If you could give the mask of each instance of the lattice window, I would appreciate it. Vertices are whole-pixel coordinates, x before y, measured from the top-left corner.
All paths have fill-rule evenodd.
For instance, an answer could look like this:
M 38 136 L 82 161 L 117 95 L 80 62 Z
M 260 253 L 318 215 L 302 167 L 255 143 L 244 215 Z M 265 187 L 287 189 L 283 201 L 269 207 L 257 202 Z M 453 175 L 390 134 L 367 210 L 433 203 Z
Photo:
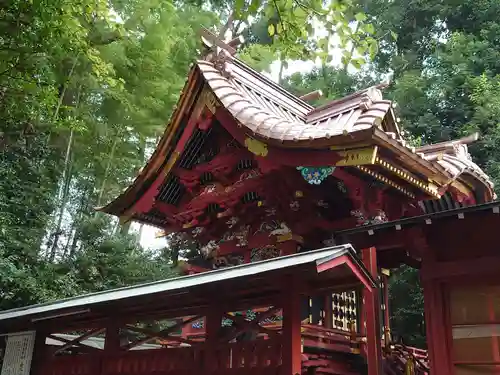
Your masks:
M 349 331 L 351 324 L 354 324 L 354 327 L 357 327 L 357 296 L 355 291 L 347 291 L 349 292 L 337 293 L 332 294 L 332 305 L 333 327 L 344 330 Z
M 35 332 L 26 332 L 22 333 L 17 333 L 8 336 L 7 341 L 6 349 L 1 372 L 1 375 L 29 375 L 35 339 Z

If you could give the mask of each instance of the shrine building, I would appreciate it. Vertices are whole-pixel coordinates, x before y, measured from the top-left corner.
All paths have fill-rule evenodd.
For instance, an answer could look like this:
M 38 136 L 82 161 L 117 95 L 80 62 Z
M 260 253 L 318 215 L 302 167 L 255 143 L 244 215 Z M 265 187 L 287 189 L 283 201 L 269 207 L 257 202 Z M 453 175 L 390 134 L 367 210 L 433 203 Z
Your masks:
M 392 101 L 384 100 L 380 87 L 372 87 L 314 108 L 307 101 L 313 94 L 298 98 L 237 59 L 231 46 L 217 41 L 218 48 L 193 65 L 173 115 L 150 160 L 127 189 L 99 211 L 118 217 L 122 222 L 133 221 L 158 227 L 166 234 L 183 232 L 197 242 L 200 256 L 183 265 L 184 277 L 77 297 L 53 303 L 0 312 L 0 332 L 6 340 L 2 375 L 190 375 L 196 373 L 294 375 L 400 375 L 405 374 L 460 375 L 500 373 L 499 325 L 500 315 L 500 258 L 494 237 L 500 223 L 499 208 L 490 178 L 471 159 L 466 146 L 478 136 L 414 148 L 404 139 Z M 409 347 L 391 337 L 388 289 L 389 271 L 402 265 L 420 268 L 423 287 L 428 350 Z

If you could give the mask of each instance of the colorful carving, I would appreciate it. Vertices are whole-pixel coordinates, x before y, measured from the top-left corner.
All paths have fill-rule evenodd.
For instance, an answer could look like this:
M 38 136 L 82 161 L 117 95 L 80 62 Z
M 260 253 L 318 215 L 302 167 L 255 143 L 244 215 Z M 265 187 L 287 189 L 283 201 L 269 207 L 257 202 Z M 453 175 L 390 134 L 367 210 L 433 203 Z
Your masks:
M 203 227 L 195 227 L 197 228 L 192 229 L 191 233 L 194 238 L 198 237 L 198 236 L 204 232 L 205 228 Z
M 336 167 L 308 167 L 300 166 L 296 168 L 301 172 L 304 179 L 310 184 L 318 185 L 322 183 L 325 179 L 333 173 Z
M 211 254 L 219 248 L 219 246 L 216 242 L 215 240 L 211 240 L 204 246 L 200 249 L 203 255 L 206 257 L 210 256 Z
M 252 263 L 253 262 L 260 261 L 269 259 L 274 258 L 280 256 L 280 251 L 276 246 L 272 245 L 268 245 L 266 246 L 252 249 L 250 257 Z
M 258 156 L 262 156 L 263 157 L 267 156 L 268 152 L 268 149 L 266 144 L 259 141 L 253 138 L 246 138 L 245 141 L 245 145 L 249 151 Z
M 240 265 L 245 263 L 244 261 L 244 257 L 243 255 L 235 254 L 230 254 L 226 256 L 216 257 L 215 257 L 213 265 L 213 268 L 216 269 L 225 268 Z
M 274 235 L 278 236 L 287 234 L 291 233 L 291 231 L 289 227 L 283 222 L 281 222 L 279 228 L 275 229 L 270 232 L 269 236 Z
M 249 225 L 242 225 L 237 229 L 239 230 L 225 232 L 222 239 L 222 242 L 226 242 L 234 240 L 237 240 L 237 245 L 235 246 L 241 247 L 245 246 L 248 244 L 248 240 L 247 240 L 250 227 Z

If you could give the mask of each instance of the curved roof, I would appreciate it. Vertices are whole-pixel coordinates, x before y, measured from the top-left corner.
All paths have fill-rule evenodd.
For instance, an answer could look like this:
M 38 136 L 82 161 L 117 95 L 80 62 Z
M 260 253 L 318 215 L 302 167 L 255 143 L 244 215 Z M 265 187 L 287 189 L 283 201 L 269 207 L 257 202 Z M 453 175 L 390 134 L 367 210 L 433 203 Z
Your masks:
M 335 146 L 346 147 L 368 141 L 386 148 L 398 156 L 401 162 L 417 172 L 444 186 L 458 179 L 464 182 L 464 175 L 472 176 L 472 188 L 482 187 L 488 197 L 493 197 L 492 183 L 488 176 L 464 153 L 450 152 L 450 142 L 427 146 L 417 149 L 409 146 L 402 137 L 393 111 L 391 101 L 383 100 L 381 92 L 375 87 L 360 91 L 322 106 L 315 108 L 288 92 L 272 81 L 237 59 L 222 51 L 210 61 L 200 60 L 193 66 L 177 107 L 169 124 L 154 153 L 143 170 L 131 185 L 116 199 L 99 210 L 119 216 L 127 214 L 128 210 L 148 191 L 161 172 L 165 174 L 177 159 L 174 151 L 176 143 L 183 131 L 183 116 L 193 107 L 207 85 L 214 97 L 249 135 L 283 148 L 310 148 L 325 149 Z M 451 142 L 455 148 L 464 141 Z
M 391 109 L 391 102 L 383 99 L 380 91 L 375 88 L 371 88 L 334 102 L 327 106 L 316 109 L 303 103 L 295 108 L 287 107 L 279 102 L 283 101 L 277 94 L 266 98 L 259 91 L 263 89 L 254 88 L 255 84 L 242 68 L 240 63 L 236 60 L 228 57 L 225 63 L 226 74 L 222 74 L 213 63 L 206 61 L 198 61 L 198 66 L 204 78 L 220 102 L 231 114 L 238 121 L 251 131 L 263 138 L 276 140 L 281 143 L 320 140 L 371 128 L 375 126 L 381 127 L 382 120 Z
M 422 153 L 425 159 L 436 162 L 441 165 L 452 178 L 454 180 L 462 176 L 468 175 L 478 182 L 480 182 L 491 196 L 493 200 L 496 196 L 493 191 L 494 183 L 490 178 L 477 164 L 473 162 L 471 156 L 468 151 L 467 143 L 472 143 L 478 139 L 478 134 L 476 133 L 470 136 L 452 141 L 444 142 L 421 147 L 416 151 Z

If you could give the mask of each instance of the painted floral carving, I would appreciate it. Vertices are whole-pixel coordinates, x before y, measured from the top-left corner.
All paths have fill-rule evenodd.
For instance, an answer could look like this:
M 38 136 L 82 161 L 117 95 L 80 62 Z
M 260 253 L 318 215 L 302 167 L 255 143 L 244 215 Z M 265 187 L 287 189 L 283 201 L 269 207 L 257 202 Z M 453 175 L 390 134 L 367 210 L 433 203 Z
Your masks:
M 287 224 L 283 222 L 281 223 L 280 224 L 280 228 L 276 229 L 271 231 L 269 235 L 274 235 L 278 236 L 287 234 L 291 233 L 291 232 L 290 228 L 286 225 Z
M 230 229 L 231 228 L 234 227 L 239 220 L 238 217 L 233 216 L 233 217 L 230 218 L 226 223 Z
M 219 249 L 219 245 L 217 244 L 215 240 L 211 240 L 204 246 L 201 249 L 202 254 L 206 257 L 210 256 L 213 252 Z
M 240 247 L 246 246 L 248 244 L 248 240 L 247 239 L 250 227 L 249 225 L 241 225 L 238 229 L 238 230 L 233 231 L 229 231 L 224 234 L 222 240 L 224 242 L 232 241 L 233 240 L 237 240 L 237 246 Z
M 275 216 L 277 211 L 276 210 L 275 208 L 268 208 L 264 211 L 266 212 L 266 216 Z
M 234 266 L 244 264 L 244 259 L 243 255 L 234 255 L 230 254 L 226 256 L 217 257 L 214 259 L 213 268 L 216 269 L 225 268 Z
M 204 227 L 197 227 L 193 229 L 191 233 L 194 238 L 198 237 L 200 234 L 204 232 Z
M 302 177 L 310 184 L 318 185 L 322 183 L 325 179 L 333 173 L 336 167 L 306 167 L 300 166 L 296 168 L 301 172 Z
M 266 246 L 252 249 L 251 251 L 251 255 L 250 257 L 252 262 L 260 261 L 269 259 L 274 258 L 280 256 L 280 250 L 273 245 L 268 245 Z
M 253 170 L 245 171 L 240 175 L 239 181 L 241 182 L 241 181 L 257 177 L 261 175 L 260 171 L 257 169 L 251 169 Z

